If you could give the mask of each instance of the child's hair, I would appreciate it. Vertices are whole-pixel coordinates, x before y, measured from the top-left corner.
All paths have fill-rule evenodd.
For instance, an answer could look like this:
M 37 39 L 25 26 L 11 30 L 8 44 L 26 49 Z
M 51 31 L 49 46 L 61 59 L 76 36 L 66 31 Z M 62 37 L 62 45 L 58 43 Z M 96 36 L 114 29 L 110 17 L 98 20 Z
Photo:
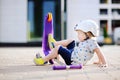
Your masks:
M 84 40 L 91 39 L 93 37 L 95 37 L 92 32 L 88 31 L 89 32 L 84 32 L 86 36 L 86 39 Z
M 88 31 L 90 32 L 86 32 L 89 34 L 89 37 L 95 37 L 92 32 Z

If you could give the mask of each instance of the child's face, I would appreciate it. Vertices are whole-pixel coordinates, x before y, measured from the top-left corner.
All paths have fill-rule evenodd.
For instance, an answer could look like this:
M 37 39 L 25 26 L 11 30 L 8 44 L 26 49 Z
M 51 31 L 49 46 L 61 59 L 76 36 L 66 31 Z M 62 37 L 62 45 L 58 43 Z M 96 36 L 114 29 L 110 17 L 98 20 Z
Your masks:
M 80 41 L 84 41 L 85 38 L 86 40 L 86 36 L 84 32 L 80 30 L 77 30 L 77 34 L 78 38 Z

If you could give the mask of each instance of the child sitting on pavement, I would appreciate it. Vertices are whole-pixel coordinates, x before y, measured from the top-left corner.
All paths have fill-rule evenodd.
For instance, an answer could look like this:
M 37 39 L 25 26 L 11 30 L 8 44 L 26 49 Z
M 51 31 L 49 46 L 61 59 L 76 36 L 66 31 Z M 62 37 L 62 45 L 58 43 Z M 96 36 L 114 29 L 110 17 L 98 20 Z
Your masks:
M 94 64 L 98 64 L 101 67 L 107 67 L 106 59 L 105 58 L 102 51 L 101 50 L 98 44 L 97 45 L 97 41 L 93 38 L 96 37 L 97 37 L 99 33 L 99 28 L 98 26 L 94 21 L 90 20 L 84 20 L 86 21 L 82 21 L 74 27 L 74 30 L 77 32 L 77 36 L 79 40 L 79 45 L 77 46 L 75 46 L 75 40 L 69 40 L 71 39 L 67 40 L 55 41 L 51 35 L 51 33 L 48 37 L 49 46 L 51 50 L 51 53 L 44 57 L 45 58 L 40 58 L 38 62 L 40 63 L 35 62 L 37 61 L 36 60 L 35 58 L 34 61 L 36 64 L 37 65 L 43 65 L 43 64 L 51 59 L 53 59 L 59 55 L 61 55 L 61 56 L 64 60 L 67 65 L 80 64 L 85 65 L 90 59 L 91 61 L 91 59 L 96 52 L 98 58 L 98 62 L 94 62 Z M 53 45 L 54 43 L 54 47 Z

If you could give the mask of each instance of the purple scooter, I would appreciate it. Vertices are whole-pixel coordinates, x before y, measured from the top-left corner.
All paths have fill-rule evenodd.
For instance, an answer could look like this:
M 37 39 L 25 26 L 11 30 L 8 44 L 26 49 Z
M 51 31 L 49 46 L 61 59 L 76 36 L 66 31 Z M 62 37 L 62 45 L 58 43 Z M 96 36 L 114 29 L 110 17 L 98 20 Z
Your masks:
M 53 70 L 59 70 L 72 69 L 82 69 L 82 65 L 80 64 L 78 65 L 68 65 L 70 66 L 65 65 L 55 66 L 53 66 Z
M 48 45 L 48 34 L 52 34 L 52 37 L 54 35 L 53 24 L 53 22 L 52 13 L 49 12 L 46 16 L 44 22 L 43 34 L 42 45 L 43 52 L 45 55 L 46 57 L 49 53 L 50 49 Z M 48 61 L 52 64 L 53 64 L 53 61 L 51 60 Z

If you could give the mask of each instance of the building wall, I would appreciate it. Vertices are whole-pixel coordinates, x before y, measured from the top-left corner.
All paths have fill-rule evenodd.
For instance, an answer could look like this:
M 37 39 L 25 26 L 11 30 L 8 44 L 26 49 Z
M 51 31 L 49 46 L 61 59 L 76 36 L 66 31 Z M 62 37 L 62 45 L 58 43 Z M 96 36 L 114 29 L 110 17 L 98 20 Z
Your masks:
M 95 20 L 98 24 L 98 11 L 99 13 L 98 8 L 98 0 L 67 0 L 67 38 L 72 38 L 77 39 L 76 35 L 75 37 L 76 34 L 74 30 L 74 28 L 75 24 L 76 24 L 83 20 L 90 19 Z
M 0 0 L 0 42 L 15 43 L 22 43 L 27 42 L 27 0 Z
M 100 35 L 103 36 L 105 37 L 103 38 L 106 38 L 105 35 L 109 35 L 107 36 L 112 38 L 114 35 L 114 30 L 115 28 L 120 26 L 120 1 L 118 0 L 119 1 L 115 0 L 67 0 L 67 38 L 73 38 L 77 39 L 77 37 L 75 35 L 74 27 L 76 23 L 78 23 L 82 20 L 88 19 L 92 19 L 96 21 L 98 24 L 100 28 Z M 104 30 L 106 27 L 106 33 Z
M 101 25 L 100 21 L 107 21 L 108 31 L 108 35 L 113 35 L 112 26 L 112 20 L 119 20 L 120 22 L 120 14 L 118 14 L 116 16 L 116 12 L 112 12 L 112 9 L 119 9 L 118 13 L 120 12 L 120 4 L 112 4 L 111 0 L 106 0 L 107 2 L 103 4 L 101 4 L 99 0 L 67 0 L 67 7 L 66 5 L 67 14 L 66 12 L 67 19 L 64 20 L 66 20 L 67 28 L 67 38 L 70 39 L 76 39 L 77 41 L 77 36 L 75 36 L 76 34 L 74 30 L 74 26 L 81 21 L 87 19 L 91 19 L 96 21 L 101 28 L 100 24 Z M 27 43 L 28 41 L 28 37 L 27 39 L 28 34 L 27 33 L 29 29 L 27 27 L 27 0 L 0 0 L 0 43 L 4 42 L 7 43 Z M 108 10 L 107 13 L 103 14 L 99 11 L 102 9 L 104 9 Z
M 98 19 L 99 21 L 106 21 L 106 23 L 105 24 L 107 25 L 108 29 L 107 33 L 108 35 L 113 35 L 113 30 L 114 30 L 114 28 L 119 27 L 115 25 L 115 26 L 112 26 L 114 24 L 114 22 L 112 22 L 113 20 L 118 20 L 120 22 L 120 1 L 119 0 L 117 1 L 117 0 L 106 0 L 106 2 L 103 3 L 99 3 L 99 8 L 98 9 L 99 9 L 99 18 Z M 118 25 L 120 26 L 120 24 L 118 24 L 118 22 L 117 23 Z M 116 3 L 113 3 L 113 2 L 116 2 Z M 104 11 L 101 11 L 104 10 Z M 112 2 L 112 1 L 114 1 Z M 117 2 L 119 2 L 117 3 Z M 102 27 L 102 26 L 101 26 Z

